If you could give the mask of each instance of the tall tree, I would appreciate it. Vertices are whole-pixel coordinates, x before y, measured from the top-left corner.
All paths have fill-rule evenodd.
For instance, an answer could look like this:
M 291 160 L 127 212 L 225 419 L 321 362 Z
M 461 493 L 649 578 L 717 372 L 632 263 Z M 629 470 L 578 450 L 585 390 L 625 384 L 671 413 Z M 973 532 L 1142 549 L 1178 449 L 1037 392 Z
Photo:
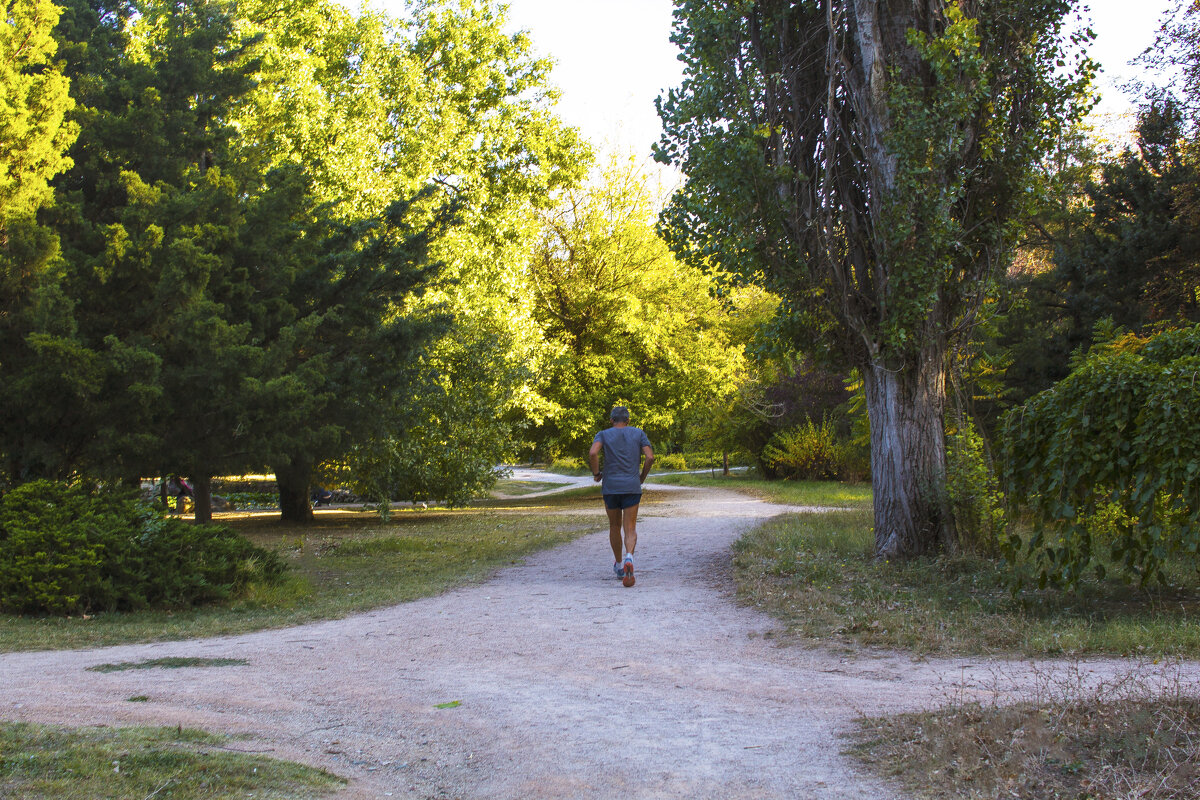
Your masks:
M 952 342 L 970 329 L 983 298 L 1007 265 L 1016 223 L 1030 210 L 1033 165 L 1047 152 L 1062 127 L 1084 113 L 1092 64 L 1064 51 L 1063 20 L 1069 0 L 965 0 L 958 4 L 942 2 L 842 0 L 791 2 L 677 0 L 675 37 L 687 67 L 683 86 L 659 101 L 665 132 L 657 157 L 682 167 L 688 180 L 663 217 L 680 254 L 707 258 L 762 281 L 808 322 L 814 340 L 862 373 L 870 419 L 876 555 L 883 558 L 921 554 L 954 543 L 953 521 L 945 500 L 945 369 Z
M 536 234 L 535 209 L 547 207 L 555 190 L 580 180 L 590 159 L 576 132 L 554 117 L 549 62 L 534 55 L 527 36 L 506 34 L 502 13 L 493 2 L 414 2 L 400 20 L 369 12 L 353 16 L 335 3 L 294 0 L 284 14 L 270 15 L 271 3 L 243 3 L 243 12 L 264 36 L 262 81 L 240 109 L 246 159 L 304 163 L 313 180 L 313 191 L 336 220 L 351 221 L 379 213 L 395 197 L 415 198 L 407 210 L 414 222 L 431 219 L 452 200 L 457 220 L 428 241 L 430 259 L 440 266 L 438 277 L 421 298 L 404 306 L 414 318 L 452 317 L 443 334 L 417 353 L 393 355 L 412 372 L 377 418 L 386 428 L 354 439 L 350 455 L 325 451 L 334 468 L 352 467 L 357 482 L 388 497 L 454 499 L 491 479 L 495 463 L 513 455 L 514 406 L 537 405 L 529 388 L 542 349 L 521 280 L 528 248 Z M 291 472 L 284 463 L 275 463 L 277 477 Z
M 64 388 L 44 370 L 35 378 L 30 368 L 56 360 L 50 351 L 60 354 L 71 349 L 72 327 L 69 308 L 61 300 L 55 263 L 59 242 L 53 231 L 38 223 L 36 214 L 52 202 L 51 178 L 71 164 L 66 152 L 79 129 L 67 116 L 73 106 L 68 79 L 54 60 L 58 46 L 52 35 L 61 11 L 48 0 L 7 0 L 0 26 L 0 458 L 4 461 L 3 477 L 12 483 L 56 458 L 31 435 L 29 414 L 37 409 L 46 392 Z
M 663 444 L 670 440 L 680 443 L 683 426 L 733 390 L 734 380 L 742 368 L 744 342 L 731 342 L 727 305 L 717 297 L 717 283 L 700 268 L 676 259 L 655 229 L 655 217 L 660 207 L 637 165 L 611 162 L 593 186 L 564 194 L 562 209 L 547 215 L 541 242 L 530 261 L 530 279 L 535 302 L 535 317 L 546 337 L 559 351 L 543 370 L 540 393 L 555 405 L 536 437 L 548 456 L 563 452 L 583 454 L 612 405 L 627 404 L 650 435 Z
M 95 397 L 93 417 L 76 426 L 80 436 L 93 442 L 86 465 L 94 473 L 125 477 L 181 471 L 194 477 L 198 486 L 197 517 L 206 519 L 208 475 L 243 466 L 252 457 L 236 435 L 251 404 L 245 395 L 262 352 L 221 300 L 242 277 L 230 269 L 244 213 L 241 186 L 221 169 L 230 166 L 230 103 L 253 85 L 243 57 L 249 43 L 236 36 L 224 5 L 203 1 L 100 4 L 71 0 L 58 30 L 85 127 L 74 150 L 75 166 L 61 177 L 55 222 L 62 238 L 69 294 L 76 302 L 82 345 L 99 354 L 104 380 L 115 391 Z M 122 376 L 114 355 L 123 347 L 159 366 L 132 402 L 128 377 Z M 118 429 L 109 442 L 95 441 L 97 415 Z
M 49 0 L 5 0 L 4 18 L 0 25 L 0 115 L 0 246 L 6 245 L 8 224 L 20 216 L 29 217 L 51 199 L 50 179 L 70 163 L 64 152 L 78 130 L 64 118 L 73 105 L 69 95 L 67 79 L 53 61 L 58 46 L 51 34 L 61 11 Z

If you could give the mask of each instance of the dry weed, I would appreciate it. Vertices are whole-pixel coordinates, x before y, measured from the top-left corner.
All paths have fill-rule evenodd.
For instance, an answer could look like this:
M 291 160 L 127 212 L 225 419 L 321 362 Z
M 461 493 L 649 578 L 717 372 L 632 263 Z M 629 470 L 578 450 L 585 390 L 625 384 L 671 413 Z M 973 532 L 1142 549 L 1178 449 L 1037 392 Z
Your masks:
M 1095 800 L 1194 800 L 1200 797 L 1200 685 L 1185 681 L 1180 664 L 1141 663 L 1104 677 L 1076 662 L 1063 667 L 1034 668 L 1031 681 L 1010 678 L 1006 687 L 1000 677 L 992 692 L 950 690 L 950 705 L 930 712 L 861 720 L 853 752 L 875 771 L 898 780 L 917 796 L 928 798 L 1063 798 Z M 1004 704 L 1012 696 L 1024 697 L 1019 703 Z

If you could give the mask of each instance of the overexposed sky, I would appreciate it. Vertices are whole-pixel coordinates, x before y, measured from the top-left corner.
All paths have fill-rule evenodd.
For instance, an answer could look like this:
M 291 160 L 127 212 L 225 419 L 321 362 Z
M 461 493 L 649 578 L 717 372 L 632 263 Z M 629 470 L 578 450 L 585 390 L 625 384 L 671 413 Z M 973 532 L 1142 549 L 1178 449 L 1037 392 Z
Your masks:
M 527 30 L 537 53 L 551 57 L 557 63 L 552 78 L 563 94 L 557 111 L 567 123 L 577 126 L 602 152 L 633 153 L 647 158 L 661 131 L 654 105 L 655 98 L 680 82 L 682 71 L 675 46 L 670 42 L 673 5 L 671 0 L 507 0 L 511 30 Z M 1083 0 L 1091 9 L 1089 15 L 1097 38 L 1089 52 L 1104 68 L 1098 83 L 1103 97 L 1098 112 L 1114 116 L 1130 110 L 1130 100 L 1117 88 L 1138 72 L 1126 63 L 1152 44 L 1162 15 L 1174 0 Z M 394 13 L 403 0 L 373 0 Z

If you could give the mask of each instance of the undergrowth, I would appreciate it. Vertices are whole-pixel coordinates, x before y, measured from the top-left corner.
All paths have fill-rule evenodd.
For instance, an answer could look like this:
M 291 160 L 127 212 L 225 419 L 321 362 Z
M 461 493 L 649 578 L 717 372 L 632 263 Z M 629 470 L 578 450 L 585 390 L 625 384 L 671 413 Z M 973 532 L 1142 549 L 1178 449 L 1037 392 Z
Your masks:
M 872 559 L 871 511 L 865 507 L 850 511 L 788 515 L 770 521 L 743 537 L 735 547 L 735 571 L 741 597 L 779 618 L 790 635 L 813 642 L 907 650 L 925 654 L 1023 654 L 1032 656 L 1089 653 L 1200 656 L 1200 585 L 1182 572 L 1176 584 L 1145 590 L 1112 578 L 1082 580 L 1073 593 L 1054 589 L 1012 592 L 1007 569 L 996 560 L 966 554 L 883 564 Z
M 1200 796 L 1200 687 L 1184 683 L 1177 668 L 1167 670 L 1165 679 L 1155 680 L 1145 677 L 1162 671 L 1137 664 L 1112 679 L 1094 682 L 1082 668 L 1043 673 L 1031 701 L 1008 705 L 962 700 L 934 711 L 860 720 L 851 752 L 876 773 L 897 780 L 916 797 L 980 799 L 1005 797 L 1074 800 L 1194 800 Z

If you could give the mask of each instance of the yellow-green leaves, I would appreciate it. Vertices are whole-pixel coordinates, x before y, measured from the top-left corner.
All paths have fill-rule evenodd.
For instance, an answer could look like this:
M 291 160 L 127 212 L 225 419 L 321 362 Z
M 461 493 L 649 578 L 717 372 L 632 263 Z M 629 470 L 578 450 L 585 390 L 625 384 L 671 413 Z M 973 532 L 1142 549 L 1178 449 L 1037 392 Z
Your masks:
M 71 164 L 64 152 L 75 138 L 77 126 L 65 121 L 65 116 L 74 105 L 68 93 L 68 81 L 53 61 L 57 48 L 51 32 L 59 17 L 60 9 L 48 0 L 6 0 L 0 26 L 0 242 L 9 219 L 22 215 L 30 215 L 47 202 L 51 195 L 48 180 Z

